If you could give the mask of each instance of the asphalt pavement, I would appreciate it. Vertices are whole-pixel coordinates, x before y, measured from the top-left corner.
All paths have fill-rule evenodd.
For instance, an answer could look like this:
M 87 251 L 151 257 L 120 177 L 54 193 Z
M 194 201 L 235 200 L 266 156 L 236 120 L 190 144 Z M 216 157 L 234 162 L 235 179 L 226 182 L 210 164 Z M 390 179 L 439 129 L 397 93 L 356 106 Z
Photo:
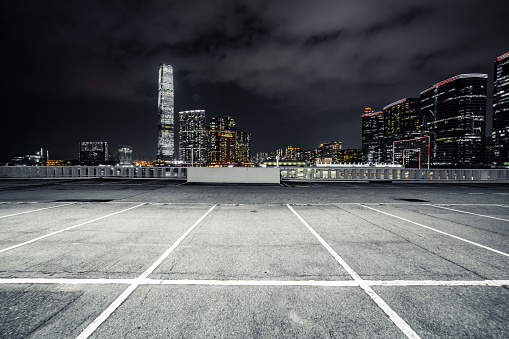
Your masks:
M 223 337 L 228 338 L 320 337 L 329 338 L 440 338 L 445 337 L 506 338 L 509 328 L 509 184 L 475 183 L 292 183 L 280 185 L 191 185 L 181 181 L 141 179 L 29 179 L 25 180 L 0 179 L 0 338 L 111 338 Z

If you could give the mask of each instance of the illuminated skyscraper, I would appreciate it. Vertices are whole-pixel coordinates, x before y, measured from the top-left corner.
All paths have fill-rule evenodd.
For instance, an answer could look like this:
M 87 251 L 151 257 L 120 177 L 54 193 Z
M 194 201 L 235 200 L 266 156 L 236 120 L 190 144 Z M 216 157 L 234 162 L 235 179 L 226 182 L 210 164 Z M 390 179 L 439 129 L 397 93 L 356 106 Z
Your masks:
M 342 148 L 342 142 L 338 141 L 329 141 L 321 144 L 319 146 L 316 153 L 318 158 L 319 157 L 328 157 L 337 158 L 339 153 Z
M 98 165 L 108 161 L 108 142 L 79 142 L 79 161 L 85 164 L 90 165 Z
M 237 141 L 236 150 L 236 161 L 240 164 L 251 163 L 251 133 L 244 132 L 240 132 L 236 132 L 236 143 Z
M 440 82 L 421 92 L 420 99 L 420 108 L 421 114 L 427 121 L 426 129 L 431 138 L 431 162 L 433 166 L 446 167 L 469 167 L 483 164 L 485 148 L 484 144 L 485 130 L 487 82 L 487 74 L 461 74 Z
M 419 98 L 404 98 L 386 106 L 383 108 L 384 116 L 384 154 L 383 158 L 385 162 L 392 162 L 393 156 L 393 143 L 400 140 L 409 139 L 422 136 L 421 126 L 422 122 L 420 118 L 419 105 Z
M 507 53 L 498 57 L 495 62 L 494 96 L 493 97 L 493 128 L 492 132 L 493 148 L 493 162 L 498 166 L 509 167 L 509 53 Z
M 118 145 L 117 156 L 118 154 L 118 161 L 120 165 L 131 165 L 133 160 L 132 157 L 133 149 L 131 146 L 127 145 Z
M 204 110 L 193 110 L 189 111 L 185 111 L 179 112 L 179 131 L 179 150 L 180 160 L 187 164 L 202 164 L 206 161 L 207 139 L 206 119 Z
M 174 97 L 173 74 L 173 69 L 171 65 L 161 64 L 159 70 L 158 102 L 158 118 L 159 122 L 158 127 L 158 143 L 157 160 L 170 161 L 174 160 Z
M 212 118 L 209 127 L 208 135 L 207 162 L 212 165 L 217 165 L 222 166 L 236 163 L 236 125 L 233 118 L 225 116 L 221 116 Z
M 375 112 L 369 107 L 364 110 L 362 117 L 362 158 L 364 162 L 375 163 L 382 162 L 384 130 L 384 116 L 382 111 Z
M 284 156 L 280 157 L 280 159 L 287 160 L 301 160 L 303 157 L 303 152 L 301 148 L 292 146 L 287 146 L 284 153 Z

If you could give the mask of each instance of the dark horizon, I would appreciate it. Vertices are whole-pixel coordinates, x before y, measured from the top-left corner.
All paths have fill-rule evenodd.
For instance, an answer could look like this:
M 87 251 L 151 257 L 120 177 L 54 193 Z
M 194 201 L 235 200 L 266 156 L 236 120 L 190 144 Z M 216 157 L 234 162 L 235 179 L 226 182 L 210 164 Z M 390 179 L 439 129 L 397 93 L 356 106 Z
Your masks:
M 365 106 L 377 110 L 404 97 L 418 97 L 420 92 L 436 83 L 461 73 L 488 73 L 487 132 L 491 131 L 494 60 L 509 50 L 509 46 L 501 38 L 509 27 L 501 4 L 454 0 L 443 4 L 413 4 L 403 1 L 394 1 L 381 7 L 379 2 L 373 1 L 344 5 L 334 1 L 293 1 L 291 7 L 279 2 L 261 1 L 254 4 L 243 4 L 237 1 L 222 0 L 214 2 L 200 1 L 144 3 L 129 1 L 67 3 L 63 1 L 2 4 L 4 36 L 2 62 L 6 66 L 2 88 L 7 103 L 2 124 L 0 161 L 8 161 L 14 156 L 33 154 L 42 147 L 50 152 L 50 159 L 76 159 L 79 141 L 107 141 L 112 152 L 120 143 L 134 147 L 133 159 L 155 160 L 157 145 L 157 75 L 160 62 L 172 64 L 175 72 L 175 118 L 179 111 L 202 109 L 206 111 L 207 120 L 222 115 L 234 117 L 238 130 L 252 133 L 253 152 L 270 152 L 290 145 L 312 150 L 324 141 L 342 140 L 344 148 L 361 148 L 361 116 Z

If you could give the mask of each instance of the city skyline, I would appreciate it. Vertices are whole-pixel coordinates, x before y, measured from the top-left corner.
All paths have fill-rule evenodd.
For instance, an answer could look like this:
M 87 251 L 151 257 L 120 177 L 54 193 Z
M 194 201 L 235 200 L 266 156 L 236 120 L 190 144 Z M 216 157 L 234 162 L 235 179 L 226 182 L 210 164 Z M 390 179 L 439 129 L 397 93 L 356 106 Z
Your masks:
M 107 141 L 112 145 L 127 144 L 133 146 L 133 159 L 155 160 L 157 147 L 157 82 L 154 77 L 161 62 L 174 66 L 175 112 L 198 109 L 203 109 L 215 116 L 231 116 L 243 129 L 253 135 L 253 153 L 268 152 L 291 145 L 311 150 L 326 140 L 341 140 L 346 148 L 361 148 L 361 112 L 365 106 L 377 111 L 387 103 L 403 98 L 417 97 L 422 89 L 438 81 L 463 73 L 488 73 L 487 134 L 491 131 L 494 60 L 508 51 L 500 37 L 509 29 L 502 12 L 496 6 L 469 1 L 434 4 L 410 5 L 406 2 L 396 1 L 380 9 L 375 1 L 345 6 L 332 1 L 295 2 L 290 9 L 279 3 L 267 2 L 251 5 L 228 1 L 208 2 L 191 1 L 184 3 L 134 4 L 123 2 L 81 4 L 64 2 L 41 5 L 37 2 L 26 5 L 11 3 L 2 7 L 10 14 L 2 24 L 9 33 L 3 38 L 6 52 L 0 57 L 8 67 L 2 89 L 6 97 L 6 118 L 3 123 L 1 160 L 7 161 L 12 157 L 44 148 L 56 159 L 76 158 L 76 143 L 85 140 Z

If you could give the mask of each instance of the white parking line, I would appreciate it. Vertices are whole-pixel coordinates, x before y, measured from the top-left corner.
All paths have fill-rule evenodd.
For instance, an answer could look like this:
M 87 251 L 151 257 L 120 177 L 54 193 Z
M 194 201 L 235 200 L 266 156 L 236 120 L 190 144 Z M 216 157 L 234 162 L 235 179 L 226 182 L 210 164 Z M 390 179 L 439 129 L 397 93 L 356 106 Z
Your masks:
M 487 250 L 509 257 L 509 254 L 492 248 L 466 239 L 449 233 L 445 232 L 439 230 L 413 221 L 387 212 L 382 211 L 366 205 L 360 204 L 358 205 L 375 211 L 395 218 L 408 222 L 413 224 L 448 236 L 465 242 Z
M 106 279 L 102 278 L 96 279 L 40 278 L 0 278 L 0 285 L 11 284 L 32 284 L 85 285 L 104 285 L 119 284 L 130 285 L 134 283 L 141 285 L 189 285 L 212 286 L 307 286 L 330 287 L 358 287 L 364 284 L 371 286 L 493 286 L 498 287 L 505 286 L 509 286 L 509 280 L 453 280 L 449 281 L 431 280 L 364 280 L 328 281 L 306 280 L 289 281 L 285 280 L 281 281 L 277 280 L 199 280 L 179 279 L 175 280 L 161 279 L 152 279 L 148 278 L 142 279 Z
M 389 317 L 398 328 L 409 338 L 420 338 L 414 330 L 376 293 L 370 286 L 366 284 L 358 274 L 338 255 L 316 231 L 291 207 L 288 203 L 287 206 L 304 225 L 317 239 L 328 251 L 336 260 L 352 277 L 359 285 L 370 297 Z
M 203 220 L 216 206 L 215 204 L 179 238 L 171 247 L 131 284 L 115 301 L 111 304 L 90 324 L 85 329 L 76 339 L 81 339 L 88 338 L 104 321 L 108 319 L 111 314 L 123 303 L 142 282 L 145 279 L 162 263 L 168 256 L 187 236 L 195 227 L 203 221 Z
M 500 218 L 491 216 L 485 215 L 469 212 L 464 211 L 441 206 L 431 204 L 429 205 L 438 208 L 449 210 L 462 213 L 478 216 L 483 217 L 509 222 L 509 220 L 507 219 Z
M 47 207 L 34 210 L 26 211 L 12 214 L 8 215 L 0 216 L 0 218 L 3 218 L 15 216 L 23 214 L 25 214 L 39 211 L 44 210 L 61 207 L 69 205 L 73 203 L 68 203 L 66 204 L 65 204 L 54 206 Z
M 6 248 L 0 250 L 0 253 L 8 251 L 37 241 L 54 235 L 63 232 L 88 224 L 89 224 L 102 219 L 118 214 L 122 213 L 127 211 L 141 206 L 145 204 L 140 204 L 120 211 L 96 218 L 86 222 L 59 230 L 39 237 L 30 240 L 10 247 Z

